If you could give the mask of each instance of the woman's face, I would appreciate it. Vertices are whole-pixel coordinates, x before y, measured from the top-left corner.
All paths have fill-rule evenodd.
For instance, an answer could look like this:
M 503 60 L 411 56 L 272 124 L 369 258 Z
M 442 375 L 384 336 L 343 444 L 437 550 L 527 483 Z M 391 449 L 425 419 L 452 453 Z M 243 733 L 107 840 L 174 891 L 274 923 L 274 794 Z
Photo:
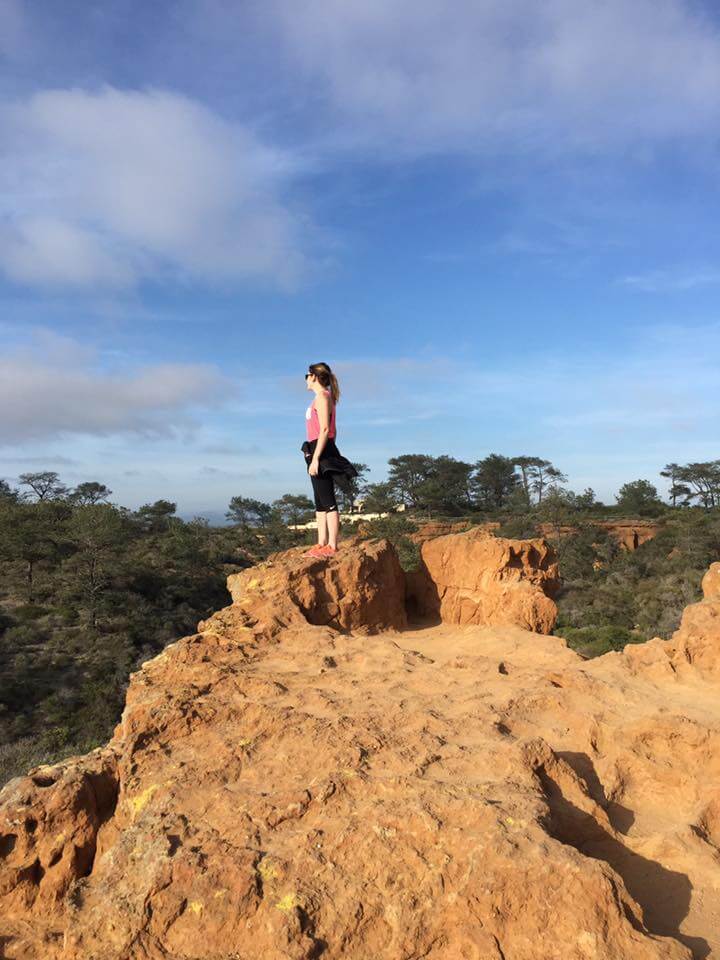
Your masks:
M 313 389 L 313 384 L 315 384 L 317 380 L 316 375 L 311 372 L 307 372 L 305 376 L 306 382 L 306 389 L 311 390 Z

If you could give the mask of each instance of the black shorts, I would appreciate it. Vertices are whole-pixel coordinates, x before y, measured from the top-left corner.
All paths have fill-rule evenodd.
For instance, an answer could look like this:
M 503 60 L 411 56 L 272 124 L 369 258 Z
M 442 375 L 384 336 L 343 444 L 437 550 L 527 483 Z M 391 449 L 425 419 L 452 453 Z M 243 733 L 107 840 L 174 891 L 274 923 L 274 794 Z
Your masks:
M 334 479 L 333 474 L 318 472 L 317 476 L 310 476 L 313 492 L 316 512 L 325 512 L 338 511 L 338 506 L 336 501 Z M 327 440 L 322 452 L 320 460 L 330 456 L 340 456 L 333 438 Z M 310 451 L 305 457 L 308 470 L 317 441 L 310 441 Z

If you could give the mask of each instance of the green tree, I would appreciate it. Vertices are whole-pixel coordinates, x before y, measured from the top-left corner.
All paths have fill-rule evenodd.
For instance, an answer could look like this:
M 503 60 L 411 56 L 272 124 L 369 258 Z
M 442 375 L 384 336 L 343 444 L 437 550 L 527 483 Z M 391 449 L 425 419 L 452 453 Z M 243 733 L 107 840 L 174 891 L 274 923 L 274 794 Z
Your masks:
M 96 482 L 84 482 L 73 489 L 68 498 L 70 502 L 83 506 L 96 504 L 102 501 L 107 501 L 113 492 L 103 484 Z
M 140 522 L 143 529 L 153 533 L 162 532 L 168 529 L 170 525 L 170 520 L 174 517 L 176 510 L 176 503 L 160 499 L 151 504 L 142 505 L 136 512 L 136 516 Z
M 366 513 L 391 513 L 395 511 L 398 505 L 398 501 L 394 486 L 390 481 L 385 481 L 372 484 L 366 484 L 361 488 L 360 495 L 362 502 L 362 511 Z
M 18 492 L 9 485 L 4 479 L 0 479 L 0 500 L 17 502 L 18 498 Z
M 573 531 L 568 535 L 560 539 L 556 548 L 561 576 L 565 582 L 572 581 L 592 581 L 596 579 L 598 563 L 605 563 L 616 554 L 619 548 L 616 539 L 605 530 L 595 524 L 576 520 L 573 525 Z
M 513 460 L 504 456 L 496 454 L 491 455 L 477 462 L 470 480 L 470 486 L 476 502 L 482 509 L 498 509 L 504 506 L 518 486 L 519 480 Z
M 616 496 L 617 508 L 623 512 L 637 516 L 655 516 L 663 510 L 663 505 L 659 498 L 656 487 L 647 480 L 641 479 L 624 484 Z
M 682 499 L 682 505 L 688 505 L 692 496 L 692 491 L 690 487 L 681 481 L 682 469 L 677 463 L 669 463 L 660 472 L 660 476 L 670 480 L 670 486 L 669 495 L 674 509 L 677 505 L 677 501 Z
M 254 527 L 265 526 L 270 520 L 273 508 L 270 504 L 256 499 L 236 496 L 231 499 L 228 510 L 225 514 L 226 518 L 241 526 Z
M 273 509 L 277 511 L 285 524 L 290 525 L 297 525 L 307 521 L 314 513 L 314 503 L 309 497 L 302 495 L 285 494 L 284 496 L 274 501 L 272 505 Z
M 577 508 L 577 499 L 574 493 L 557 486 L 551 486 L 546 489 L 544 497 L 537 506 L 537 515 L 540 521 L 551 526 L 556 549 L 559 549 L 562 536 L 562 528 L 572 524 L 575 519 L 574 515 Z
M 427 455 L 417 454 L 407 454 L 388 460 L 389 468 L 388 478 L 393 494 L 398 501 L 412 508 L 422 507 L 421 490 L 422 486 L 432 474 L 433 466 L 433 458 Z
M 417 492 L 419 504 L 429 510 L 450 514 L 456 514 L 470 510 L 473 506 L 471 484 L 472 464 L 457 460 L 449 456 L 443 455 L 433 459 L 427 478 L 419 486 Z
M 370 467 L 362 463 L 352 463 L 357 472 L 357 476 L 352 478 L 341 478 L 336 484 L 336 491 L 338 496 L 340 509 L 344 512 L 351 513 L 355 511 L 355 503 L 359 499 L 361 490 L 365 482 L 365 478 L 370 471 Z
M 18 478 L 21 485 L 30 487 L 32 492 L 29 496 L 34 496 L 39 501 L 57 500 L 65 497 L 69 489 L 60 481 L 57 473 L 50 471 L 22 473 Z
M 711 509 L 720 505 L 720 460 L 702 462 L 696 462 L 685 465 L 680 468 L 677 477 L 680 483 L 690 488 L 689 498 L 698 500 L 705 509 Z
M 597 501 L 594 490 L 588 487 L 584 490 L 582 494 L 575 495 L 575 507 L 579 510 L 590 510 L 601 505 L 599 501 Z
M 525 497 L 526 504 L 530 506 L 532 502 L 531 494 L 532 490 L 531 483 L 533 478 L 531 470 L 539 468 L 545 461 L 538 457 L 533 457 L 524 455 L 512 458 L 514 466 L 518 467 L 520 471 L 520 484 Z
M 115 559 L 118 553 L 123 551 L 123 546 L 130 534 L 127 522 L 113 506 L 108 504 L 89 504 L 75 509 L 68 522 L 67 534 L 76 551 L 71 568 L 75 571 L 85 601 L 90 627 L 95 631 L 102 597 L 111 585 Z
M 401 566 L 405 571 L 417 570 L 420 564 L 420 548 L 409 536 L 417 531 L 417 525 L 407 518 L 401 515 L 396 514 L 391 516 L 379 518 L 359 524 L 358 535 L 361 539 L 387 539 L 395 546 Z
M 64 526 L 71 512 L 66 503 L 42 500 L 35 503 L 24 502 L 0 501 L 0 558 L 6 561 L 22 563 L 25 570 L 25 584 L 28 603 L 34 603 L 35 577 L 36 569 L 41 562 L 61 559 L 66 539 Z
M 550 461 L 538 458 L 528 467 L 529 482 L 530 488 L 537 498 L 537 503 L 542 503 L 544 492 L 550 486 L 556 487 L 560 484 L 567 482 L 567 476 L 553 465 Z

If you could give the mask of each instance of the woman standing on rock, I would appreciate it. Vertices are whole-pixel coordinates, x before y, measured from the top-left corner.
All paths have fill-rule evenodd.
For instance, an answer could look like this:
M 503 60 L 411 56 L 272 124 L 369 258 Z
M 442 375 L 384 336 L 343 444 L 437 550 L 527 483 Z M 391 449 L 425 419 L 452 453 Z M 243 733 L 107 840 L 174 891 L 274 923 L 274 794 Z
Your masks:
M 314 393 L 314 398 L 306 412 L 306 439 L 302 447 L 312 485 L 317 519 L 318 542 L 306 555 L 317 557 L 330 557 L 336 553 L 340 521 L 335 495 L 334 476 L 341 476 L 347 480 L 358 475 L 351 462 L 341 455 L 335 444 L 336 430 L 335 408 L 340 397 L 339 382 L 327 363 L 316 363 L 310 365 L 305 377 L 307 389 Z

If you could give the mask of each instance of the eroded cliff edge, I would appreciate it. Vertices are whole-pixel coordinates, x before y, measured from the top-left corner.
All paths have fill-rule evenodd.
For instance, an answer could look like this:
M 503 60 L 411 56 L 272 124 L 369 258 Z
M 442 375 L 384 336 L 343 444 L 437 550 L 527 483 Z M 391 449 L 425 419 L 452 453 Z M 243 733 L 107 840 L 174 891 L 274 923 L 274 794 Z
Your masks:
M 677 634 L 584 663 L 558 639 L 528 629 L 528 611 L 540 611 L 533 630 L 548 630 L 556 569 L 543 541 L 499 541 L 489 546 L 472 530 L 423 547 L 425 581 L 408 585 L 408 596 L 426 598 L 427 623 L 407 626 L 405 577 L 388 542 L 348 544 L 331 562 L 306 559 L 298 548 L 228 580 L 234 601 L 132 674 L 124 713 L 108 746 L 12 780 L 0 794 L 0 954 L 8 958 L 85 958 L 89 960 L 349 957 L 606 960 L 720 956 L 720 776 L 720 564 L 713 564 L 703 582 L 705 600 L 687 608 Z

